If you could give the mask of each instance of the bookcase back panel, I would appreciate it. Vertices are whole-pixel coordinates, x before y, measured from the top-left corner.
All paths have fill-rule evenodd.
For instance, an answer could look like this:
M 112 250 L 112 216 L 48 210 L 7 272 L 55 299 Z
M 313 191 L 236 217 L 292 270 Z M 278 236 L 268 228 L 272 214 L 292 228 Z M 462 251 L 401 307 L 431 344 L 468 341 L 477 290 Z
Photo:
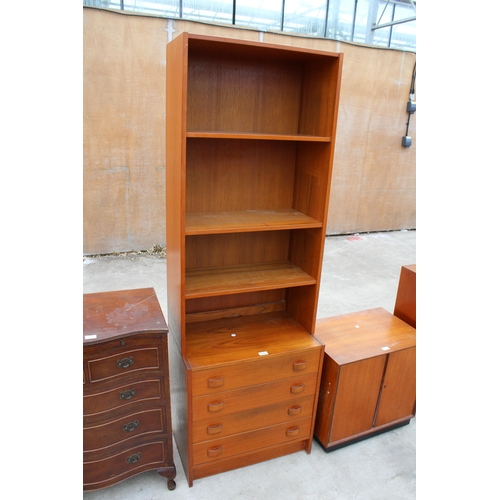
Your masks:
M 290 231 L 273 231 L 273 232 L 239 233 L 194 236 L 186 238 L 186 269 L 226 266 L 234 266 L 270 262 L 284 261 L 288 259 L 288 252 L 290 236 Z
M 297 145 L 293 142 L 238 140 L 188 139 L 186 174 L 186 212 L 207 212 L 291 208 L 293 199 L 295 159 Z
M 208 131 L 255 132 L 294 134 L 298 132 L 303 65 L 299 63 L 292 64 L 281 59 L 263 59 L 257 56 L 242 58 L 241 55 L 222 52 L 198 52 L 190 49 L 188 64 L 188 94 L 187 129 L 191 131 L 202 130 Z
M 274 303 L 283 303 L 279 308 L 284 308 L 283 304 L 285 297 L 285 290 L 280 289 L 269 290 L 247 293 L 235 294 L 195 299 L 190 299 L 186 301 L 186 313 L 190 314 L 229 309 L 233 309 L 263 305 Z

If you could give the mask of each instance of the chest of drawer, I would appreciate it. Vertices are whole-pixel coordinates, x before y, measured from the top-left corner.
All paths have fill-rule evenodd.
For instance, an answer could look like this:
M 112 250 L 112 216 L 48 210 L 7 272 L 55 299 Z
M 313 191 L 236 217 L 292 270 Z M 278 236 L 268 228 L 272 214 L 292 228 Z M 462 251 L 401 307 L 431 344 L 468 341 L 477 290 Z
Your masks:
M 84 427 L 83 432 L 83 451 L 88 452 L 106 448 L 125 441 L 154 433 L 161 433 L 166 432 L 166 428 L 162 408 L 155 408 L 143 411 L 134 412 L 120 418 L 110 420 L 91 426 Z
M 311 395 L 315 393 L 316 387 L 317 373 L 310 373 L 305 375 L 269 383 L 252 386 L 241 389 L 194 398 L 192 403 L 193 409 L 193 421 L 196 422 L 211 416 L 215 417 L 267 406 L 280 402 L 289 401 Z
M 308 438 L 311 431 L 312 417 L 309 417 L 268 427 L 215 440 L 193 445 L 193 465 L 199 465 L 208 462 L 233 456 L 279 444 Z
M 163 379 L 152 379 L 150 380 L 131 382 L 108 390 L 93 394 L 84 395 L 83 400 L 83 413 L 84 417 L 100 414 L 111 410 L 115 410 L 133 405 L 140 402 L 149 401 L 160 401 L 164 398 L 162 389 Z
M 243 387 L 261 384 L 275 380 L 313 373 L 317 374 L 319 366 L 321 351 L 320 347 L 304 351 L 300 351 L 280 356 L 264 356 L 256 360 L 231 365 L 227 365 L 193 372 L 192 377 L 192 393 L 194 397 L 226 391 Z
M 83 466 L 83 475 L 84 489 L 93 489 L 106 486 L 126 478 L 143 470 L 151 468 L 155 466 L 159 468 L 166 460 L 165 445 L 164 441 L 156 441 L 127 449 L 118 453 L 92 460 L 84 461 Z
M 300 418 L 312 416 L 314 404 L 314 395 L 283 402 L 269 406 L 262 407 L 234 414 L 217 416 L 213 415 L 206 419 L 195 423 L 193 426 L 193 442 L 198 443 L 209 440 L 217 439 L 239 433 L 255 430 L 260 428 L 285 422 L 290 422 Z
M 121 376 L 128 373 L 135 373 L 146 370 L 160 370 L 160 355 L 158 346 L 156 346 L 126 350 L 122 350 L 117 353 L 95 359 L 89 359 L 86 361 L 88 369 L 90 383 L 102 381 Z

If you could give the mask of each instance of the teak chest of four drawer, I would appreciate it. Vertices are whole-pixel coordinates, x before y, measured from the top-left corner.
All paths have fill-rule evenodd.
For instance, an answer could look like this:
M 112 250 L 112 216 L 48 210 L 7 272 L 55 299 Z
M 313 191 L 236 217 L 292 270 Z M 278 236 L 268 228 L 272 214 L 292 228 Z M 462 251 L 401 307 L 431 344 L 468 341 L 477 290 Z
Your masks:
M 168 350 L 168 329 L 153 288 L 86 294 L 83 298 L 83 490 L 92 490 L 109 486 L 138 473 L 154 469 L 168 479 L 167 485 L 170 490 L 174 489 L 176 470 L 174 465 L 170 407 Z

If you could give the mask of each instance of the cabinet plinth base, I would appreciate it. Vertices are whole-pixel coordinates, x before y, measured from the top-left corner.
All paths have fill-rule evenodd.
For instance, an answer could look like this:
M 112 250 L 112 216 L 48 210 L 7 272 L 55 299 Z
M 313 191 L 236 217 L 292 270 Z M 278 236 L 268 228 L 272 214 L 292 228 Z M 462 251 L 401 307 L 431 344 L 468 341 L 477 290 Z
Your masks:
M 193 467 L 193 480 L 195 480 L 244 467 L 258 463 L 302 451 L 310 454 L 310 441 L 303 440 L 297 442 L 275 446 L 252 452 L 251 453 Z M 193 486 L 191 481 L 190 486 Z
M 404 426 L 410 424 L 411 418 L 404 421 L 394 424 L 387 427 L 375 430 L 356 437 L 347 439 L 327 447 L 315 436 L 315 440 L 321 447 L 324 451 L 328 453 L 359 442 L 373 437 L 378 435 Z

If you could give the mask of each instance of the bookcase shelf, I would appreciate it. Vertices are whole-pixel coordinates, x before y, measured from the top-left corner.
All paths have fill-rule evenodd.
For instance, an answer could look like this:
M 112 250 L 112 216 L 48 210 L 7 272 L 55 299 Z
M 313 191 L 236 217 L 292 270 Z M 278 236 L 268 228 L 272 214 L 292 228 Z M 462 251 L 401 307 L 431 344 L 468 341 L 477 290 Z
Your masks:
M 186 235 L 216 234 L 220 233 L 239 232 L 251 232 L 293 229 L 314 228 L 322 228 L 322 222 L 314 219 L 293 209 L 280 209 L 275 210 L 242 210 L 226 212 L 199 212 L 186 214 Z
M 185 295 L 187 299 L 248 292 L 283 288 L 316 284 L 316 280 L 298 267 L 287 261 L 247 265 L 229 266 L 210 268 L 199 268 L 186 271 L 186 290 Z
M 234 363 L 259 359 L 263 356 L 282 354 L 315 346 L 314 341 L 306 330 L 286 311 L 280 311 L 264 314 L 259 314 L 250 316 L 246 315 L 209 321 L 193 323 L 188 326 L 188 340 L 187 349 L 192 369 L 201 369 L 224 363 Z
M 188 131 L 186 134 L 187 138 L 227 139 L 269 140 L 276 141 L 293 141 L 316 142 L 330 142 L 332 138 L 328 137 L 298 134 L 272 134 L 245 132 L 231 132 L 199 131 Z

